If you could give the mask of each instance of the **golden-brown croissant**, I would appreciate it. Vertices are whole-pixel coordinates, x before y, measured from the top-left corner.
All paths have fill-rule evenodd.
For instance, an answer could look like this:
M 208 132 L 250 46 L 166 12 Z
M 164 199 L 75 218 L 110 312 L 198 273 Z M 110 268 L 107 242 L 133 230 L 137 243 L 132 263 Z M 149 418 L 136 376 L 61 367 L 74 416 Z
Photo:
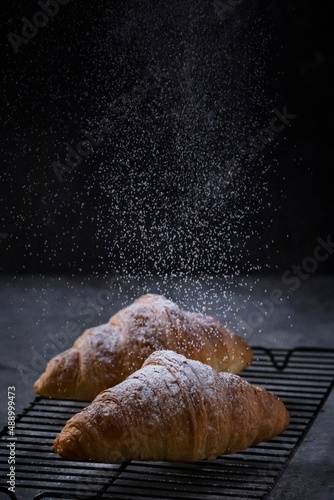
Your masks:
M 34 384 L 35 391 L 42 396 L 65 399 L 72 399 L 92 401 L 102 390 L 116 385 L 132 373 L 139 369 L 150 354 L 157 350 L 170 349 L 185 356 L 208 364 L 218 371 L 227 371 L 238 374 L 252 362 L 252 349 L 240 338 L 227 331 L 217 320 L 202 314 L 183 311 L 173 302 L 160 295 L 149 294 L 141 297 L 132 304 L 111 317 L 108 323 L 85 331 L 76 341 L 73 347 L 54 357 L 48 364 L 45 371 Z
M 96 397 L 92 404 L 70 419 L 54 443 L 55 451 L 63 457 L 73 460 L 93 459 L 94 461 L 111 462 L 136 460 L 171 461 L 186 461 L 190 462 L 211 459 L 223 454 L 230 454 L 271 438 L 285 430 L 289 421 L 289 415 L 283 403 L 275 396 L 263 388 L 253 386 L 237 375 L 216 372 L 211 367 L 200 362 L 188 359 L 172 351 L 156 351 L 146 360 L 143 367 L 117 386 L 106 390 Z

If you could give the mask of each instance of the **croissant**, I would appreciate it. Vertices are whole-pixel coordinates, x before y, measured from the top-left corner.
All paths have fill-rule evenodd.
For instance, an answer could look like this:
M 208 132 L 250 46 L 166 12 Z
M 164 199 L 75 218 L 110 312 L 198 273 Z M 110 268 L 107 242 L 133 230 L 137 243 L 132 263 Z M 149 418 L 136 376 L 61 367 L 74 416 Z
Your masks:
M 132 373 L 139 369 L 150 354 L 157 350 L 170 349 L 187 357 L 207 363 L 218 371 L 240 372 L 250 364 L 252 359 L 252 349 L 240 338 L 227 331 L 217 320 L 201 314 L 183 311 L 173 302 L 160 295 L 149 294 L 141 297 L 132 304 L 111 317 L 108 323 L 85 331 L 76 341 L 73 347 L 54 357 L 48 364 L 45 371 L 34 384 L 35 391 L 42 396 L 64 399 L 71 399 L 92 401 L 102 390 L 117 385 Z
M 92 404 L 71 418 L 54 442 L 54 450 L 63 457 L 72 460 L 91 460 L 105 462 L 112 462 L 136 460 L 155 461 L 184 461 L 191 462 L 215 458 L 222 454 L 230 454 L 271 438 L 285 430 L 289 421 L 289 415 L 283 403 L 275 396 L 263 388 L 253 386 L 237 375 L 226 373 L 218 373 L 209 366 L 197 361 L 190 360 L 172 351 L 157 351 L 149 356 L 141 368 L 117 386 L 106 390 L 96 397 Z

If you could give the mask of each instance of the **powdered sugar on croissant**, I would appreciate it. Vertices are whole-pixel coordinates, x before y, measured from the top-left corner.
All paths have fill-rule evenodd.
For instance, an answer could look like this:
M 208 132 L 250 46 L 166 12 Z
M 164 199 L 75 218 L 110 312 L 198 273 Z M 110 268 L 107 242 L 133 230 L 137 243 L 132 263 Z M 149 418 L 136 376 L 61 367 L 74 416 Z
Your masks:
M 141 297 L 132 304 L 113 316 L 108 323 L 85 331 L 77 340 L 71 348 L 53 358 L 48 364 L 45 371 L 35 383 L 34 388 L 37 393 L 43 396 L 66 399 L 91 400 L 103 390 L 119 383 L 132 373 L 139 369 L 150 354 L 157 350 L 170 349 L 185 356 L 208 364 L 218 371 L 240 372 L 249 365 L 252 359 L 252 351 L 244 341 L 227 330 L 214 318 L 198 313 L 183 311 L 173 302 L 160 295 L 149 294 Z
M 160 351 L 152 354 L 140 369 L 118 385 L 103 392 L 89 406 L 69 420 L 54 444 L 55 450 L 63 457 L 76 460 L 89 459 L 106 462 L 138 460 L 198 461 L 245 449 L 251 445 L 270 439 L 283 431 L 288 426 L 289 416 L 284 405 L 278 398 L 264 389 L 253 386 L 237 375 L 216 372 L 209 366 L 170 351 Z

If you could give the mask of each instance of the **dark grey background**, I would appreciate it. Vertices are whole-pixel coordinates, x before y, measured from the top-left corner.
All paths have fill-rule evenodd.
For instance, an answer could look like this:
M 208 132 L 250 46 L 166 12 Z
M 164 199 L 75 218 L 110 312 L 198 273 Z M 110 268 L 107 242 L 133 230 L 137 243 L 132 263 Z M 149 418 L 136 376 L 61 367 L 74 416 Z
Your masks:
M 43 272 L 87 273 L 115 270 L 134 273 L 195 272 L 223 273 L 232 272 L 280 271 L 313 252 L 316 236 L 325 236 L 331 231 L 333 218 L 332 187 L 332 126 L 333 120 L 331 19 L 321 3 L 295 1 L 242 1 L 223 19 L 219 18 L 211 1 L 197 0 L 175 1 L 70 1 L 16 54 L 7 38 L 9 32 L 21 34 L 24 16 L 30 20 L 39 8 L 37 2 L 13 1 L 3 3 L 1 36 L 3 90 L 1 96 L 3 140 L 0 232 L 4 235 L 0 240 L 1 272 Z M 67 143 L 75 147 L 83 137 L 83 131 L 93 128 L 106 116 L 117 128 L 60 184 L 51 166 L 52 161 L 64 162 Z M 298 117 L 254 158 L 237 155 L 239 144 L 269 125 L 274 109 L 282 110 L 284 106 Z M 141 87 L 147 75 L 146 66 L 160 70 L 157 87 L 143 92 L 139 100 L 130 99 L 128 115 L 110 105 L 116 99 L 130 95 L 134 87 Z M 229 161 L 233 158 L 237 160 L 238 175 L 226 183 Z M 333 272 L 333 261 L 327 261 L 320 270 Z

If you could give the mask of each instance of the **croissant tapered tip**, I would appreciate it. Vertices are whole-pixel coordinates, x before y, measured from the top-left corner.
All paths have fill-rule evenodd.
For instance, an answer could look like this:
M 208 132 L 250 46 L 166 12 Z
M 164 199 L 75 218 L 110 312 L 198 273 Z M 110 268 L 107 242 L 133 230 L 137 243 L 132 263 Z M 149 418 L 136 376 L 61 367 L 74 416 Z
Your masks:
M 36 393 L 42 396 L 64 399 L 71 399 L 76 391 L 77 392 L 78 381 L 80 374 L 79 352 L 74 347 L 57 355 L 48 363 L 45 371 L 34 384 L 34 389 Z
M 66 428 L 57 436 L 54 442 L 54 451 L 64 458 L 71 460 L 78 460 L 78 456 L 82 460 L 88 459 L 87 453 L 83 444 L 82 445 L 83 436 L 82 431 L 77 428 L 73 426 L 72 427 Z

